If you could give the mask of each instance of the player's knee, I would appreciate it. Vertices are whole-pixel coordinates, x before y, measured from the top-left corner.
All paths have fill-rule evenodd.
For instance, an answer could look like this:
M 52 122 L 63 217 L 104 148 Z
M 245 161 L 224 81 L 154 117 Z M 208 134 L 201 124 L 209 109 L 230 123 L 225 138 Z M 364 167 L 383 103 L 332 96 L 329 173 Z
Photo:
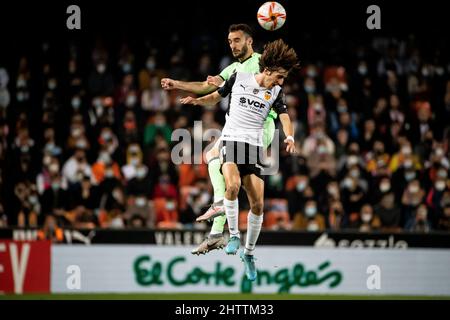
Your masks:
M 219 152 L 218 148 L 213 148 L 209 150 L 206 154 L 206 161 L 208 162 L 215 158 L 219 157 Z
M 251 210 L 251 212 L 256 215 L 261 215 L 263 212 L 263 201 L 254 201 L 250 204 Z
M 240 184 L 238 180 L 227 185 L 226 189 L 226 193 L 230 196 L 228 197 L 236 198 L 239 192 L 240 186 Z

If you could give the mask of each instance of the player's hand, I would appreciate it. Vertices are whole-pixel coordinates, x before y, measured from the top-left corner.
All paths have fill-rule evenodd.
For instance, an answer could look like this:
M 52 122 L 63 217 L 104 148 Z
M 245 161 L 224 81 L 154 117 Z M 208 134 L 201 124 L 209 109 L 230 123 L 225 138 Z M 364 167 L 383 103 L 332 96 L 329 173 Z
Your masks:
M 183 104 L 188 104 L 197 105 L 197 103 L 195 102 L 197 102 L 196 98 L 190 97 L 192 96 L 186 96 L 188 97 L 180 98 L 180 102 Z
M 221 77 L 217 76 L 208 76 L 206 82 L 207 80 L 208 85 L 213 85 L 217 87 L 220 87 L 223 82 L 223 79 Z
M 161 81 L 161 87 L 165 90 L 170 90 L 175 89 L 175 81 L 173 79 L 167 78 L 162 78 Z
M 287 152 L 292 154 L 297 153 L 296 149 L 295 144 L 291 139 L 285 139 L 284 141 L 287 145 L 286 150 Z

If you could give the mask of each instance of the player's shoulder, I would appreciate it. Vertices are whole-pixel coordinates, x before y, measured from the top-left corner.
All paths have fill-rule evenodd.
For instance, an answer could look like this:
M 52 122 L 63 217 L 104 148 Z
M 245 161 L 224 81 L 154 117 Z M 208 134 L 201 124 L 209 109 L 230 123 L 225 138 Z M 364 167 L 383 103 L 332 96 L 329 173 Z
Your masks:
M 235 74 L 236 80 L 245 80 L 249 79 L 254 76 L 254 74 L 250 72 L 242 71 L 236 71 Z
M 261 56 L 261 53 L 255 52 L 254 52 L 252 56 L 253 59 L 255 59 L 259 60 Z

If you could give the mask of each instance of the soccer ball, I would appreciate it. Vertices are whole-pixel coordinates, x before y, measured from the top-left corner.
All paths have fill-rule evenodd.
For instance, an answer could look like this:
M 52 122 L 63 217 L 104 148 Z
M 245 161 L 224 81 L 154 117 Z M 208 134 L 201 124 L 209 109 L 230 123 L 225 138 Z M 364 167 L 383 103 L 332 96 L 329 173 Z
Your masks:
M 280 28 L 284 25 L 286 18 L 286 12 L 283 6 L 277 2 L 270 1 L 272 2 L 266 2 L 259 7 L 257 14 L 257 18 L 258 22 L 264 29 L 272 31 Z

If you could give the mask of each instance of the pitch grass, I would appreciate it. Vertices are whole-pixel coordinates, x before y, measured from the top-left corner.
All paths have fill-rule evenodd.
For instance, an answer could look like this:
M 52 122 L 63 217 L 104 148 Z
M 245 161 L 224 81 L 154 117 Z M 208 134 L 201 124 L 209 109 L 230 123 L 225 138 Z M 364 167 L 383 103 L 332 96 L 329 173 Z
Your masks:
M 336 295 L 298 294 L 235 294 L 231 293 L 211 294 L 181 293 L 177 294 L 159 293 L 144 293 L 140 294 L 134 293 L 126 294 L 122 293 L 118 294 L 109 293 L 91 294 L 82 293 L 78 294 L 36 294 L 14 295 L 0 295 L 0 300 L 91 300 L 238 300 L 242 301 L 249 300 L 450 300 L 450 296 L 413 296 L 391 295 Z

